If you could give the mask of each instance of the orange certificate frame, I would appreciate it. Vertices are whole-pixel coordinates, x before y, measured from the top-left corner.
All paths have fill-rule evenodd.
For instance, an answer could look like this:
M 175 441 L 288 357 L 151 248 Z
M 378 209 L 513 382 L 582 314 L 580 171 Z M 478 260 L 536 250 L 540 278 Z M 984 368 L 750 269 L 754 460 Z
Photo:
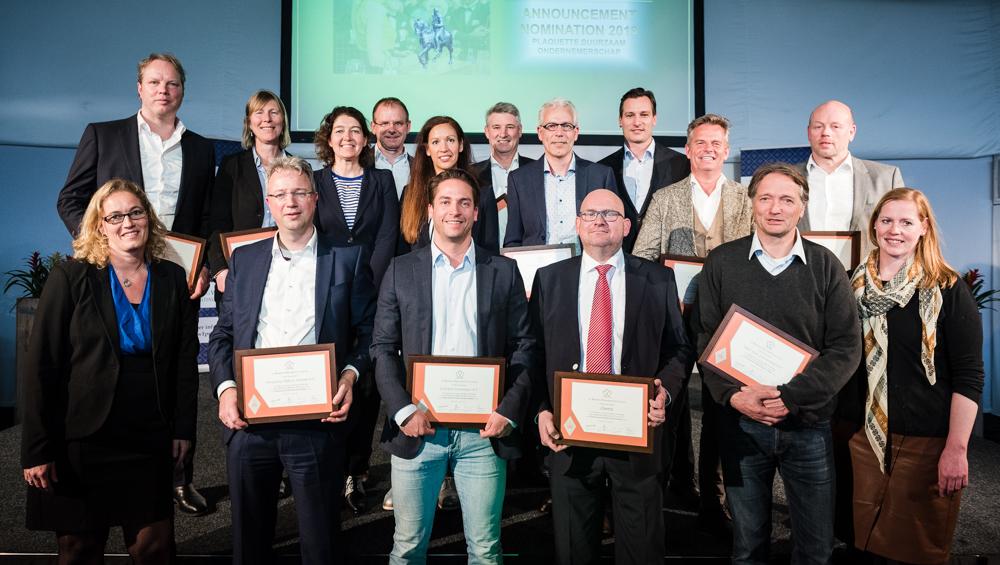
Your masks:
M 507 196 L 508 195 L 504 194 L 498 197 L 496 201 L 498 210 L 499 211 L 503 210 L 507 208 Z
M 452 428 L 473 428 L 484 429 L 489 418 L 503 399 L 506 360 L 502 358 L 408 355 L 407 388 L 413 403 L 427 418 L 433 427 Z
M 694 299 L 696 292 L 697 277 L 700 273 L 704 264 L 705 258 L 694 256 L 689 256 L 666 254 L 662 254 L 659 259 L 661 264 L 674 270 L 676 284 L 679 298 L 682 303 L 690 305 L 694 303 Z
M 220 239 L 226 262 L 229 262 L 233 251 L 239 247 L 265 239 L 271 238 L 278 229 L 275 227 L 267 227 L 233 232 L 229 232 L 220 234 Z
M 653 453 L 654 432 L 647 424 L 648 403 L 655 395 L 654 378 L 593 373 L 565 372 L 557 371 L 554 375 L 554 417 L 561 439 L 553 441 L 557 444 L 643 453 Z
M 499 250 L 500 254 L 513 259 L 518 263 L 518 268 L 523 280 L 527 297 L 530 298 L 532 286 L 536 271 L 545 266 L 576 256 L 576 246 L 571 243 L 513 247 L 506 247 Z
M 805 239 L 821 245 L 829 249 L 836 254 L 848 271 L 853 272 L 860 262 L 861 248 L 861 231 L 801 231 L 801 236 Z
M 339 381 L 335 369 L 335 344 L 318 344 L 316 345 L 240 350 L 235 351 L 234 369 L 237 386 L 237 405 L 244 420 L 251 424 L 259 423 L 322 419 L 334 411 L 333 399 Z
M 188 289 L 193 291 L 203 264 L 206 252 L 206 240 L 196 237 L 169 231 L 164 234 L 167 244 L 163 259 L 173 262 L 183 267 L 187 276 Z
M 699 360 L 700 364 L 704 365 L 742 385 L 767 385 L 776 386 L 788 382 L 818 356 L 819 352 L 733 303 Z

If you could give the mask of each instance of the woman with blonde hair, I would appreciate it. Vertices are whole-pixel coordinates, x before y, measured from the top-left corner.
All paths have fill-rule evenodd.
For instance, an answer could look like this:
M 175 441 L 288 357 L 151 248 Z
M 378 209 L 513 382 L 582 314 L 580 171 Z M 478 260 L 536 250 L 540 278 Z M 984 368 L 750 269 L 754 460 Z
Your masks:
M 837 535 L 847 543 L 854 563 L 883 563 L 887 558 L 905 563 L 938 564 L 948 561 L 963 488 L 969 483 L 967 448 L 983 387 L 982 327 L 977 305 L 969 289 L 942 257 L 935 219 L 927 198 L 919 191 L 897 187 L 880 199 L 869 221 L 867 236 L 876 247 L 856 270 L 852 279 L 864 336 L 864 358 L 852 380 L 841 393 L 835 444 L 837 468 Z
M 182 467 L 195 437 L 198 380 L 197 365 L 198 344 L 196 311 L 191 308 L 186 274 L 180 266 L 157 259 L 165 249 L 164 229 L 143 191 L 130 181 L 114 179 L 102 186 L 90 200 L 73 246 L 76 258 L 53 267 L 40 298 L 25 363 L 21 460 L 27 487 L 27 528 L 56 531 L 61 562 L 101 563 L 110 527 L 121 525 L 130 556 L 135 563 L 169 563 L 174 555 L 172 481 L 174 470 Z

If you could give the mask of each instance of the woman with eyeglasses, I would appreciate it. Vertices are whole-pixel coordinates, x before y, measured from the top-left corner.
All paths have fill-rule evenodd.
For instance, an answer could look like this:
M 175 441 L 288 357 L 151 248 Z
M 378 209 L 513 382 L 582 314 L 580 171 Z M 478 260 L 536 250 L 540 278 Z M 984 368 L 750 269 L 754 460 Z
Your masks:
M 25 362 L 21 460 L 27 487 L 27 528 L 56 531 L 61 562 L 100 562 L 111 527 L 121 526 L 130 556 L 135 563 L 169 563 L 174 555 L 172 473 L 183 465 L 195 436 L 198 381 L 197 313 L 191 307 L 185 270 L 173 263 L 158 259 L 166 249 L 165 231 L 143 191 L 130 181 L 115 179 L 102 186 L 90 200 L 73 246 L 76 257 L 52 268 L 39 301 Z
M 397 256 L 422 248 L 430 244 L 430 232 L 427 213 L 430 201 L 429 188 L 430 180 L 440 172 L 457 167 L 466 171 L 475 178 L 479 179 L 472 165 L 469 146 L 462 128 L 454 119 L 444 116 L 437 116 L 428 120 L 417 135 L 417 144 L 411 168 L 410 180 L 403 192 L 402 198 L 400 234 Z M 491 185 L 482 186 L 477 218 L 473 225 L 472 234 L 475 244 L 494 252 L 499 251 L 499 225 L 496 199 Z

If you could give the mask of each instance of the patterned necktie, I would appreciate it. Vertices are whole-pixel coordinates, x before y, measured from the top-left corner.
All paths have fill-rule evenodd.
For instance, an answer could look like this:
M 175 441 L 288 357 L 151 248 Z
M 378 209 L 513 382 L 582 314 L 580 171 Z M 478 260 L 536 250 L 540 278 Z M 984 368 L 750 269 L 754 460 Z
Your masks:
M 586 372 L 612 374 L 612 358 L 613 336 L 612 313 L 611 297 L 607 274 L 612 265 L 600 265 L 596 267 L 599 275 L 593 299 L 587 345 L 586 360 Z

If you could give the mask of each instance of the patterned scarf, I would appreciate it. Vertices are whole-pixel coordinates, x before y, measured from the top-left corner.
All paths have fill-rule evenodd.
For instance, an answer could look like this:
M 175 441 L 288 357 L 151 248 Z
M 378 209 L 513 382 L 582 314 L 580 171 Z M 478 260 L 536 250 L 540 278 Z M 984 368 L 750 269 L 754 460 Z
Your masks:
M 883 284 L 878 271 L 879 249 L 873 249 L 865 263 L 859 266 L 852 277 L 852 285 L 858 305 L 859 315 L 862 323 L 866 372 L 868 376 L 867 411 L 865 419 L 866 434 L 879 461 L 881 469 L 885 473 L 885 458 L 888 447 L 887 356 L 888 337 L 887 312 L 893 308 L 905 306 L 919 289 L 919 311 L 922 327 L 921 359 L 928 380 L 931 385 L 935 384 L 934 350 L 936 345 L 936 323 L 943 304 L 943 298 L 939 287 L 924 289 L 918 288 L 925 276 L 921 267 L 915 263 L 912 255 L 888 283 Z

